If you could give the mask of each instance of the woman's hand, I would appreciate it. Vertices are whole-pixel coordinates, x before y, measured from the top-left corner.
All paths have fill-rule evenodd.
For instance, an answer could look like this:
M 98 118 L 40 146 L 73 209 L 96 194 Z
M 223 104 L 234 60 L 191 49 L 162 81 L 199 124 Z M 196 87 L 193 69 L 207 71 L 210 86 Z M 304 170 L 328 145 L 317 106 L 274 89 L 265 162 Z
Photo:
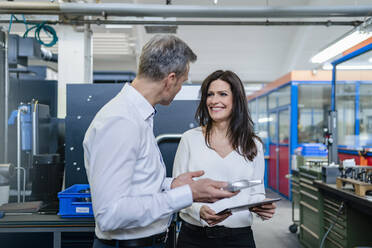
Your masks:
M 249 211 L 254 212 L 262 218 L 260 219 L 267 220 L 271 218 L 272 218 L 275 213 L 276 205 L 275 203 L 272 203 L 268 204 L 262 205 L 258 207 L 254 207 Z
M 215 211 L 205 205 L 203 205 L 200 210 L 200 218 L 207 222 L 210 226 L 216 225 L 216 224 L 221 222 L 230 216 L 231 216 L 231 212 L 226 213 L 221 215 L 216 215 Z

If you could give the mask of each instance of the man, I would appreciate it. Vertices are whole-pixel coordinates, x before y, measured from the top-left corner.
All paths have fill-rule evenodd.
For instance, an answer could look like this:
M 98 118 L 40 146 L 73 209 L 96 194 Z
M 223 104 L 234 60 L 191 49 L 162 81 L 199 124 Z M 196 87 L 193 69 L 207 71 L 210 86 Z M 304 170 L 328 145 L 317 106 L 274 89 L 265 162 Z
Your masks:
M 138 75 L 131 84 L 126 84 L 118 95 L 116 96 L 98 112 L 87 131 L 83 142 L 86 170 L 91 189 L 93 209 L 96 223 L 94 248 L 103 247 L 141 247 L 162 246 L 166 238 L 166 232 L 173 213 L 191 205 L 193 201 L 213 202 L 226 197 L 230 197 L 236 194 L 220 189 L 226 186 L 227 182 L 219 182 L 208 179 L 193 180 L 193 178 L 203 175 L 203 171 L 190 172 L 181 175 L 174 179 L 165 177 L 165 167 L 153 133 L 153 118 L 156 104 L 168 105 L 180 90 L 184 81 L 188 80 L 189 63 L 196 61 L 196 56 L 186 43 L 174 36 L 168 35 L 158 35 L 153 38 L 144 46 L 139 63 Z

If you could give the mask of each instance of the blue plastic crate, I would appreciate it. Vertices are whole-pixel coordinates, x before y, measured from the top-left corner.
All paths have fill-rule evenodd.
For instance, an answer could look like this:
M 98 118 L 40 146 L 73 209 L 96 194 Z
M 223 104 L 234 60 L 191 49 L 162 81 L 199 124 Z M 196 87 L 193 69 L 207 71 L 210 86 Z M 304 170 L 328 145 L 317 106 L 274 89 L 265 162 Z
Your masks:
M 89 184 L 76 184 L 58 193 L 59 203 L 59 211 L 58 215 L 59 215 L 63 218 L 73 218 L 88 217 L 92 218 L 94 216 L 93 214 L 92 205 L 91 201 L 87 202 L 86 199 L 91 198 L 91 193 L 79 193 L 79 191 L 88 189 L 90 188 Z
M 310 156 L 323 157 L 328 155 L 328 151 L 326 146 L 324 144 L 318 143 L 311 143 L 307 144 L 302 144 L 302 150 L 301 152 L 303 156 Z

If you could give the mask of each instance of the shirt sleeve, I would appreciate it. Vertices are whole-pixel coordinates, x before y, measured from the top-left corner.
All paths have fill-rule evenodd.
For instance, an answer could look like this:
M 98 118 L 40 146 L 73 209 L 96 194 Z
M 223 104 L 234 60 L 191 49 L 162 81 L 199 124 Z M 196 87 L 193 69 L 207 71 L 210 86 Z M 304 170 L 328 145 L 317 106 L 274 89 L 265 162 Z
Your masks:
M 186 185 L 172 190 L 163 191 L 159 188 L 159 192 L 152 194 L 138 194 L 138 187 L 134 188 L 131 182 L 134 172 L 136 162 L 140 157 L 141 133 L 139 128 L 130 120 L 119 118 L 114 118 L 107 120 L 103 124 L 98 123 L 90 132 L 90 136 L 84 140 L 84 153 L 89 156 L 89 164 L 88 177 L 91 189 L 93 208 L 96 222 L 99 228 L 103 232 L 147 226 L 159 219 L 169 217 L 172 213 L 190 205 L 192 202 L 192 195 L 190 187 Z M 112 191 L 119 192 L 119 194 L 113 194 Z
M 190 153 L 189 144 L 187 136 L 183 135 L 181 139 L 175 156 L 173 168 L 173 177 L 176 177 L 181 174 L 190 171 L 189 166 L 190 157 Z M 187 214 L 193 218 L 198 221 L 201 221 L 200 216 L 200 210 L 201 206 L 206 204 L 200 203 L 194 203 L 189 207 L 181 210 L 181 212 L 185 213 Z
M 162 185 L 162 190 L 165 191 L 170 190 L 171 188 L 171 183 L 172 183 L 174 178 L 170 177 L 169 177 L 165 178 L 165 179 Z

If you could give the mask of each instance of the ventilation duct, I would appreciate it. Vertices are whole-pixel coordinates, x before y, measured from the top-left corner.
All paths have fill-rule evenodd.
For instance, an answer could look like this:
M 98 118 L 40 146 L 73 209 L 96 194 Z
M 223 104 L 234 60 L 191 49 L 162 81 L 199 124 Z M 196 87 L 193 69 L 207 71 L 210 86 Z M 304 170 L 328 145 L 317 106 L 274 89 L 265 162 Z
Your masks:
M 174 25 L 145 25 L 144 28 L 145 26 L 146 33 L 152 34 L 155 33 L 170 33 L 174 34 L 178 32 L 177 31 L 178 26 Z

